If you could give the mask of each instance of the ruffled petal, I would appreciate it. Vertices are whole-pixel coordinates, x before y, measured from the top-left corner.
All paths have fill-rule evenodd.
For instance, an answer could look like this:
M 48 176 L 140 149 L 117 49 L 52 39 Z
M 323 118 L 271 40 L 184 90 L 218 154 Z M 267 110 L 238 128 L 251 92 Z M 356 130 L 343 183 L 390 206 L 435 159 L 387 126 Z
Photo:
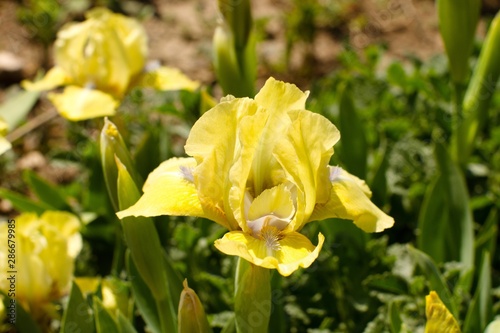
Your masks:
M 55 106 L 59 113 L 65 118 L 69 120 L 76 121 L 84 120 L 98 117 L 111 116 L 115 114 L 118 103 L 112 96 L 98 90 L 76 87 L 78 86 L 67 86 L 62 93 L 50 93 L 48 96 L 51 101 Z
M 386 214 L 371 202 L 366 192 L 368 187 L 358 178 L 341 169 L 332 180 L 332 187 L 329 201 L 324 204 L 317 204 L 309 221 L 322 220 L 328 218 L 338 218 L 352 220 L 360 228 L 366 232 L 380 232 L 393 226 L 395 220 Z
M 293 110 L 305 109 L 305 105 L 309 92 L 302 92 L 299 88 L 292 84 L 283 82 L 270 77 L 255 97 L 255 101 L 260 105 L 268 109 L 270 113 L 281 112 L 285 112 Z
M 153 88 L 159 90 L 167 91 L 172 90 L 185 90 L 192 91 L 197 89 L 200 85 L 199 81 L 194 81 L 190 79 L 179 70 L 175 68 L 167 67 L 162 66 L 152 71 L 147 72 L 143 74 L 139 77 L 137 85 L 144 87 L 148 87 Z
M 296 232 L 286 233 L 283 238 L 278 241 L 279 244 L 276 250 L 271 250 L 265 240 L 256 238 L 246 233 L 239 231 L 234 231 L 226 233 L 222 239 L 216 240 L 215 247 L 225 254 L 238 256 L 258 266 L 270 269 L 277 269 L 280 274 L 284 276 L 288 276 L 300 267 L 306 268 L 310 266 L 318 256 L 324 242 L 324 236 L 320 233 L 318 236 L 318 245 L 314 246 L 306 236 Z
M 55 61 L 72 79 L 72 84 L 83 87 L 89 85 L 119 98 L 126 92 L 131 79 L 132 73 L 128 63 L 127 51 L 120 36 L 111 22 L 110 17 L 117 15 L 104 8 L 95 8 L 88 13 L 88 18 L 85 22 L 65 24 L 58 34 L 55 44 Z
M 323 116 L 304 110 L 289 111 L 289 116 L 292 122 L 285 135 L 281 135 L 274 150 L 274 154 L 292 182 L 298 186 L 297 209 L 297 217 L 291 224 L 292 230 L 300 230 L 308 219 L 317 203 L 326 203 L 330 196 L 329 172 L 328 163 L 333 153 L 333 146 L 340 138 L 339 132 L 335 126 Z
M 34 82 L 29 81 L 25 80 L 21 82 L 22 87 L 27 90 L 32 91 L 41 91 L 54 89 L 60 86 L 66 85 L 71 83 L 71 77 L 60 67 L 57 66 L 50 69 L 41 80 Z
M 185 148 L 187 154 L 194 157 L 198 163 L 193 173 L 200 199 L 204 203 L 211 203 L 225 212 L 230 225 L 230 230 L 237 230 L 245 227 L 238 224 L 233 214 L 229 201 L 231 185 L 230 178 L 235 178 L 246 183 L 245 171 L 239 171 L 236 175 L 228 176 L 235 160 L 241 153 L 241 146 L 238 138 L 239 125 L 241 118 L 253 115 L 259 111 L 259 107 L 251 99 L 245 98 L 243 99 L 230 99 L 222 102 L 212 109 L 208 111 L 194 124 L 187 141 Z

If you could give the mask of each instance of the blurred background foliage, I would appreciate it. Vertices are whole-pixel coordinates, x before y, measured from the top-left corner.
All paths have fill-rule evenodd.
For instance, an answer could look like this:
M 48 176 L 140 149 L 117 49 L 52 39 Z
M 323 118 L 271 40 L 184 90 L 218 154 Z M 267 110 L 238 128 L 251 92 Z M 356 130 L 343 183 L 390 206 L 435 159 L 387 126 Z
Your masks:
M 442 53 L 425 60 L 414 57 L 387 60 L 387 45 L 378 42 L 361 48 L 353 40 L 355 30 L 370 36 L 369 25 L 357 2 L 350 0 L 334 1 L 290 0 L 283 5 L 286 14 L 281 22 L 286 41 L 281 60 L 271 65 L 261 61 L 258 78 L 274 75 L 311 88 L 307 109 L 325 115 L 339 128 L 342 136 L 331 161 L 366 180 L 373 192 L 373 201 L 396 220 L 395 226 L 380 235 L 366 235 L 347 221 L 329 220 L 307 226 L 303 232 L 310 238 L 319 231 L 325 234 L 326 241 L 319 258 L 309 269 L 298 271 L 286 279 L 274 272 L 271 332 L 422 332 L 425 322 L 424 297 L 431 290 L 440 290 L 449 297 L 445 302 L 462 324 L 464 332 L 480 332 L 500 311 L 500 255 L 497 250 L 500 200 L 500 94 L 497 87 L 494 93 L 487 123 L 478 137 L 470 157 L 462 170 L 476 239 L 466 251 L 475 258 L 475 269 L 469 272 L 462 262 L 430 257 L 421 251 L 435 237 L 454 234 L 455 223 L 441 223 L 440 207 L 432 208 L 426 198 L 446 162 L 446 157 L 436 157 L 436 145 L 449 143 L 452 133 L 452 90 L 446 56 Z M 82 219 L 84 247 L 76 262 L 76 277 L 98 276 L 119 279 L 127 286 L 120 227 L 106 190 L 99 158 L 98 134 L 103 125 L 103 119 L 72 123 L 52 119 L 14 141 L 14 150 L 0 157 L 2 216 L 14 216 L 19 212 L 53 209 L 73 212 Z M 143 179 L 161 162 L 170 157 L 184 155 L 183 147 L 191 126 L 212 103 L 209 94 L 221 95 L 213 81 L 198 92 L 157 92 L 145 89 L 134 89 L 120 106 L 119 115 L 113 119 L 133 155 L 137 170 Z M 235 260 L 214 250 L 213 242 L 225 233 L 221 226 L 202 219 L 161 217 L 153 219 L 161 242 L 179 276 L 186 277 L 200 298 L 215 332 L 231 332 Z M 99 5 L 137 17 L 158 16 L 158 2 L 18 0 L 17 19 L 45 49 L 44 67 L 50 63 L 50 48 L 62 23 L 82 19 L 84 10 Z M 342 42 L 342 50 L 333 61 L 336 65 L 326 73 L 320 73 L 313 43 L 318 34 L 326 31 Z M 5 106 L 17 93 L 15 87 L 4 87 L 4 114 L 15 112 L 20 106 Z M 256 33 L 261 42 L 267 38 L 266 18 L 257 18 Z M 40 100 L 25 125 L 51 107 Z M 138 331 L 144 330 L 143 320 L 136 310 L 129 313 Z M 475 64 L 482 45 L 482 39 L 476 39 L 470 66 Z M 299 67 L 293 64 L 294 49 L 298 47 L 305 53 Z M 422 225 L 430 217 L 436 233 L 423 234 Z M 482 20 L 487 25 L 491 18 L 487 6 Z M 487 316 L 478 309 L 485 303 L 489 309 Z M 28 103 L 23 109 L 26 115 L 34 106 Z M 452 240 L 457 248 L 461 246 L 458 239 Z M 102 300 L 102 292 L 93 293 Z

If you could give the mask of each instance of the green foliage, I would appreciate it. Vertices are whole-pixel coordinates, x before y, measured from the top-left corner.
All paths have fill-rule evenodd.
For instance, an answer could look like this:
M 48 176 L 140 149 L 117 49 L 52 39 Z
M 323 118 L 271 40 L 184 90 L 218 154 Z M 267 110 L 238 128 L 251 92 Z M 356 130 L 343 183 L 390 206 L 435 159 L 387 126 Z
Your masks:
M 156 332 L 175 331 L 182 277 L 187 277 L 203 304 L 214 332 L 236 332 L 245 315 L 247 322 L 254 308 L 245 296 L 250 290 L 271 296 L 269 332 L 422 332 L 425 324 L 424 297 L 434 289 L 463 328 L 463 332 L 497 332 L 500 305 L 500 256 L 497 250 L 500 183 L 500 94 L 492 88 L 487 103 L 481 107 L 481 122 L 469 143 L 465 155 L 457 157 L 450 145 L 454 131 L 454 93 L 445 57 L 441 55 L 424 62 L 412 58 L 383 65 L 384 48 L 374 45 L 360 52 L 347 44 L 345 50 L 339 57 L 340 67 L 328 76 L 313 80 L 308 108 L 329 118 L 339 127 L 342 137 L 332 161 L 366 180 L 373 193 L 372 200 L 396 219 L 396 226 L 382 235 L 367 235 L 348 221 L 332 219 L 305 226 L 303 232 L 312 239 L 320 230 L 327 238 L 318 259 L 309 269 L 301 269 L 287 278 L 270 274 L 257 286 L 245 280 L 245 268 L 238 268 L 236 261 L 217 252 L 212 244 L 226 232 L 218 225 L 207 220 L 182 217 L 128 218 L 119 223 L 115 215 L 116 210 L 130 205 L 139 197 L 143 179 L 166 158 L 184 155 L 183 147 L 190 128 L 211 103 L 206 92 L 157 92 L 135 89 L 124 99 L 117 116 L 112 119 L 119 136 L 104 138 L 98 146 L 97 133 L 103 121 L 90 121 L 68 125 L 65 145 L 47 143 L 41 148 L 52 163 L 76 167 L 76 176 L 63 184 L 45 179 L 42 173 L 24 170 L 21 182 L 7 180 L 0 193 L 19 212 L 38 212 L 54 209 L 71 211 L 79 216 L 83 224 L 84 249 L 77 260 L 76 276 L 113 276 L 132 291 L 125 296 L 126 310 L 113 311 L 106 308 L 101 289 L 83 293 L 74 282 L 66 303 L 61 303 L 61 332 L 72 332 L 76 326 L 84 332 Z M 326 6 L 331 2 L 295 1 L 292 13 L 286 19 L 291 25 L 287 36 L 289 49 L 300 42 L 311 42 L 318 28 L 338 26 L 351 1 L 334 2 L 340 7 Z M 15 127 L 21 124 L 38 99 L 38 93 L 19 93 L 0 106 L 0 115 Z M 463 106 L 483 89 L 481 76 L 487 71 L 483 60 L 476 70 Z M 18 308 L 19 331 L 40 332 L 27 312 Z M 49 42 L 53 38 L 61 11 L 48 12 L 49 28 L 38 37 Z M 22 14 L 27 25 L 44 8 L 34 7 Z M 2 176 L 9 171 L 9 158 L 16 157 L 16 149 L 8 158 L 1 157 Z M 332 23 L 333 17 L 339 17 L 339 23 Z M 467 74 L 470 68 L 460 68 Z

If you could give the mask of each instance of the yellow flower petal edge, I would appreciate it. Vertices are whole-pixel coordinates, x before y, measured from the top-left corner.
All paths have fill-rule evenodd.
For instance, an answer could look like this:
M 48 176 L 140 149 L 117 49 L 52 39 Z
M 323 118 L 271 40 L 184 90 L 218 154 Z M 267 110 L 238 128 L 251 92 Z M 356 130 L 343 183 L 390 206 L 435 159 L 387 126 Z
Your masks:
M 190 79 L 178 69 L 169 67 L 162 66 L 154 70 L 144 73 L 139 77 L 137 85 L 140 86 L 153 88 L 159 90 L 185 90 L 192 91 L 197 89 L 200 85 L 199 81 L 194 81 Z
M 148 177 L 143 188 L 144 193 L 136 204 L 116 214 L 121 219 L 128 216 L 146 216 L 150 217 L 164 215 L 189 216 L 202 217 L 211 219 L 226 227 L 227 224 L 223 216 L 219 215 L 216 210 L 211 210 L 202 206 L 193 181 L 193 170 L 196 165 L 196 161 L 192 158 L 172 158 L 159 165 Z
M 431 291 L 429 295 L 426 296 L 426 312 L 427 322 L 425 328 L 425 333 L 460 333 L 461 331 L 459 326 L 456 320 L 443 303 L 435 291 Z
M 21 82 L 21 86 L 25 89 L 31 91 L 39 91 L 50 90 L 70 83 L 71 79 L 65 71 L 61 67 L 55 66 L 48 71 L 43 78 L 38 81 L 34 82 L 29 81 L 25 80 Z
M 369 190 L 360 179 L 350 174 L 344 170 L 338 167 L 331 167 L 330 177 L 332 182 L 332 189 L 330 193 L 330 199 L 324 204 L 318 204 L 315 208 L 309 220 L 309 221 L 322 220 L 328 218 L 338 218 L 352 220 L 360 228 L 366 232 L 380 232 L 393 226 L 395 220 L 383 212 L 377 206 L 372 203 L 367 195 Z
M 259 92 L 255 97 L 255 102 L 269 110 L 270 113 L 280 112 L 287 112 L 293 110 L 300 110 L 305 109 L 305 105 L 309 92 L 303 92 L 296 86 L 292 84 L 279 81 L 271 77 L 266 82 Z
M 324 242 L 324 237 L 320 232 L 318 235 L 318 245 L 314 246 L 306 236 L 296 232 L 287 233 L 282 239 L 276 241 L 276 248 L 271 253 L 268 245 L 265 240 L 256 238 L 248 234 L 241 231 L 232 231 L 225 234 L 222 239 L 216 240 L 215 247 L 225 254 L 238 256 L 258 266 L 271 269 L 277 269 L 281 275 L 288 276 L 301 267 L 306 268 L 310 266 L 318 256 Z
M 73 121 L 77 121 L 89 119 L 97 117 L 111 116 L 115 114 L 118 103 L 112 96 L 97 90 L 82 88 L 75 86 L 67 86 L 62 93 L 50 93 L 48 96 L 50 100 L 55 106 L 59 113 L 66 118 Z

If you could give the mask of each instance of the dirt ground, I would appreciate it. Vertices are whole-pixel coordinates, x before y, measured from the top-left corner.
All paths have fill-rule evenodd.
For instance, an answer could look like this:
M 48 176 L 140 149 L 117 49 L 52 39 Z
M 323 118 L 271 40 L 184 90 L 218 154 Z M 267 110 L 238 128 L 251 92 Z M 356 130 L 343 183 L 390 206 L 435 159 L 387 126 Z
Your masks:
M 351 6 L 340 24 L 341 33 L 350 35 L 352 46 L 360 50 L 374 42 L 383 42 L 387 44 L 389 57 L 398 58 L 413 55 L 424 59 L 442 51 L 442 45 L 438 33 L 437 20 L 433 1 L 425 0 L 362 0 Z M 191 77 L 208 84 L 215 82 L 211 64 L 211 38 L 218 16 L 216 0 L 177 0 L 163 1 L 152 1 L 150 9 L 157 13 L 147 18 L 144 23 L 150 39 L 150 58 L 181 69 Z M 263 22 L 264 38 L 259 44 L 258 49 L 260 62 L 259 77 L 265 78 L 270 75 L 281 76 L 293 81 L 293 74 L 301 68 L 306 57 L 305 46 L 298 44 L 293 47 L 287 67 L 282 65 L 286 48 L 286 17 L 293 9 L 293 0 L 254 0 L 252 4 L 254 17 L 257 21 Z M 32 32 L 20 25 L 16 18 L 18 2 L 9 0 L 1 0 L 0 5 L 0 63 L 3 54 L 7 53 L 22 70 L 14 75 L 0 77 L 4 86 L 15 82 L 24 77 L 32 77 L 43 64 L 44 54 L 43 47 L 32 39 Z M 342 40 L 345 36 L 339 37 L 339 33 L 319 28 L 311 47 L 315 65 L 315 73 L 307 73 L 315 76 L 330 72 L 337 65 L 336 57 L 343 48 Z M 49 66 L 51 58 L 49 54 L 48 61 Z

